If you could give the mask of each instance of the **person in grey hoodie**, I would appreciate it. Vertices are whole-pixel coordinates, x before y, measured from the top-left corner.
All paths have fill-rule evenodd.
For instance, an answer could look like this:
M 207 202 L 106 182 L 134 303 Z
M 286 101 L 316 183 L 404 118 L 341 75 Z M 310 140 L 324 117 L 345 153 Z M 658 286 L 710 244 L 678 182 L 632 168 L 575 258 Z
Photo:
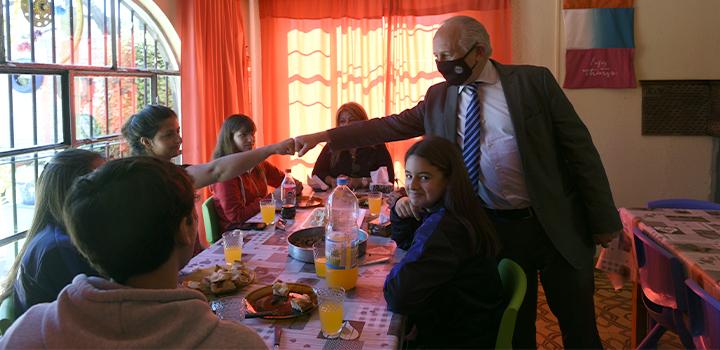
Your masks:
M 177 286 L 177 273 L 191 258 L 197 230 L 197 217 L 193 209 L 195 196 L 192 181 L 185 170 L 165 161 L 149 157 L 131 157 L 111 161 L 94 172 L 79 179 L 73 186 L 66 200 L 64 216 L 71 239 L 80 252 L 104 278 L 79 275 L 61 292 L 56 301 L 35 305 L 16 321 L 0 340 L 0 348 L 232 348 L 267 349 L 261 337 L 253 330 L 243 325 L 218 319 L 211 311 L 203 293 Z

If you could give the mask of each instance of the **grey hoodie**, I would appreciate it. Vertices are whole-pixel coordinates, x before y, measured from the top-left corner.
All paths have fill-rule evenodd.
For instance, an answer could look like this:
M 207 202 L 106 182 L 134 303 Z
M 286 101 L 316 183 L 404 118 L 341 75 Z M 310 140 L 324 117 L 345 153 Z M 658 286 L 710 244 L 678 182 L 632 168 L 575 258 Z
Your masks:
M 16 321 L 0 341 L 0 348 L 219 348 L 267 349 L 267 347 L 260 336 L 253 330 L 243 325 L 218 319 L 211 311 L 205 298 L 200 292 L 184 288 L 156 290 L 131 288 L 101 278 L 79 275 L 74 278 L 73 283 L 64 288 L 55 302 L 35 305 Z

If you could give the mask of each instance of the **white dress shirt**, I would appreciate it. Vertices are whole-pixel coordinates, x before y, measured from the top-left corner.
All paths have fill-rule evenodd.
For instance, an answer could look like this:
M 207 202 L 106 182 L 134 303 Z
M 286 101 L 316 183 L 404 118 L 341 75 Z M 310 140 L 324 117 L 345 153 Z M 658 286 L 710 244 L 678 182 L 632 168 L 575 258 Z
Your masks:
M 519 209 L 529 207 L 530 201 L 527 192 L 521 160 L 515 137 L 515 132 L 509 112 L 502 85 L 496 69 L 488 60 L 478 80 L 478 97 L 481 108 L 480 163 L 480 179 L 479 194 L 486 207 L 496 209 Z M 463 145 L 466 115 L 470 97 L 469 93 L 461 85 L 459 92 L 457 139 L 459 145 Z

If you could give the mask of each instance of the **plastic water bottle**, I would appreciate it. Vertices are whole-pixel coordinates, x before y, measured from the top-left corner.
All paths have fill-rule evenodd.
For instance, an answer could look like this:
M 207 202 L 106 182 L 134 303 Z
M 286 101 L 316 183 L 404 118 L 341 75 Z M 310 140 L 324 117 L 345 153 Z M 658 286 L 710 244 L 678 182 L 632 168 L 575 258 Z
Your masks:
M 329 197 L 327 202 L 328 220 L 325 237 L 326 249 L 326 279 L 329 287 L 342 287 L 346 290 L 354 288 L 358 277 L 358 245 L 357 220 L 359 213 L 358 199 L 347 185 L 348 177 L 338 177 L 337 186 Z
M 284 219 L 294 219 L 296 212 L 296 184 L 291 174 L 291 169 L 285 169 L 285 177 L 281 183 L 281 200 L 282 204 L 281 211 L 281 217 Z

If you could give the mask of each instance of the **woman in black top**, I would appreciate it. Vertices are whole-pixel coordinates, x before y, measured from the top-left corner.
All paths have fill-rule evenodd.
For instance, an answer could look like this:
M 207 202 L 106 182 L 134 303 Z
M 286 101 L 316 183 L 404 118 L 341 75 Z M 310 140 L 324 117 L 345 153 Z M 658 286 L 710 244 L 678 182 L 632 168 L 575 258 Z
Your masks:
M 339 151 L 332 150 L 329 144 L 324 146 L 316 161 L 312 174 L 317 176 L 331 187 L 335 187 L 337 177 L 344 174 L 350 178 L 350 188 L 357 188 L 368 187 L 369 183 L 363 183 L 363 178 L 369 178 L 371 172 L 383 166 L 387 167 L 388 175 L 388 181 L 394 182 L 393 166 L 391 157 L 385 144 Z M 348 102 L 339 107 L 336 114 L 336 126 L 345 126 L 354 122 L 368 119 L 367 113 L 362 106 L 354 102 Z

